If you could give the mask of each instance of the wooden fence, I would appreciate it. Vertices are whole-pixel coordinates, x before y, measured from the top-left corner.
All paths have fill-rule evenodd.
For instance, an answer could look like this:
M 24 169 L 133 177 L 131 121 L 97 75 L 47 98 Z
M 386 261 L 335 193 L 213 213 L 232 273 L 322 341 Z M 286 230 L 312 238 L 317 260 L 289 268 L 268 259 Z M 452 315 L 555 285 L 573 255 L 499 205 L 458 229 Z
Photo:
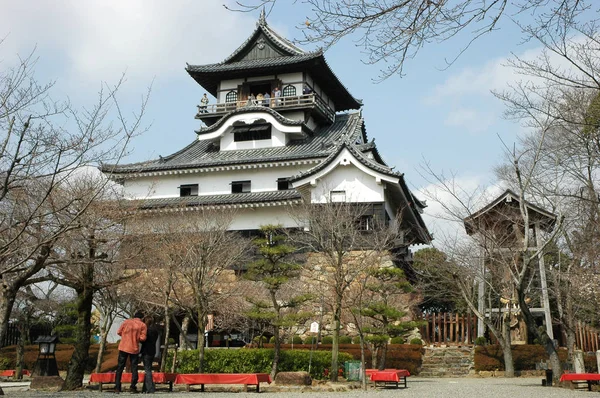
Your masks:
M 599 350 L 600 344 L 600 338 L 597 330 L 591 327 L 580 322 L 576 323 L 576 344 L 577 348 L 585 352 L 594 352 Z
M 20 333 L 16 325 L 11 322 L 8 326 L 6 334 L 3 339 L 0 343 L 0 348 L 7 346 L 13 345 L 17 345 L 20 335 Z M 32 342 L 42 335 L 50 335 L 52 331 L 50 327 L 35 326 L 29 329 L 29 335 L 31 342 Z
M 473 314 L 444 313 L 424 314 L 423 320 L 427 323 L 421 329 L 421 334 L 425 342 L 429 344 L 441 344 L 452 345 L 473 344 L 476 337 L 477 319 Z

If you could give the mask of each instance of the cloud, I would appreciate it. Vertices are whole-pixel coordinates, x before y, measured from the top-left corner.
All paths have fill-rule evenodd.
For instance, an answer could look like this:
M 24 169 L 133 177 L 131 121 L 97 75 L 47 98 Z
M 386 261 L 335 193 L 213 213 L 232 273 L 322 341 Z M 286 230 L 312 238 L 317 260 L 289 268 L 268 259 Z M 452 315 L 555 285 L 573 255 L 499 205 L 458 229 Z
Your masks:
M 502 193 L 505 188 L 495 185 L 489 185 L 490 176 L 486 174 L 478 175 L 465 175 L 446 178 L 442 176 L 443 182 L 430 184 L 418 190 L 416 196 L 427 201 L 427 206 L 424 211 L 423 218 L 428 228 L 434 235 L 433 245 L 443 250 L 458 240 L 468 239 L 462 222 L 464 218 L 480 209 Z
M 489 113 L 481 112 L 472 108 L 464 108 L 460 107 L 453 110 L 447 114 L 444 120 L 444 125 L 455 127 L 460 127 L 467 131 L 475 134 L 487 131 L 490 126 L 493 125 L 493 121 L 494 115 Z
M 0 18 L 0 37 L 8 36 L 1 50 L 9 54 L 30 52 L 35 45 L 42 51 L 51 51 L 52 58 L 60 60 L 61 78 L 71 79 L 81 84 L 86 81 L 114 81 L 126 70 L 131 79 L 149 81 L 155 76 L 181 74 L 186 62 L 193 63 L 220 62 L 245 39 L 255 23 L 255 16 L 243 13 L 233 13 L 224 9 L 222 0 L 202 0 L 201 5 L 192 1 L 167 2 L 155 0 L 114 0 L 92 1 L 65 0 L 57 2 L 36 2 L 34 6 L 27 2 L 10 2 L 4 5 Z

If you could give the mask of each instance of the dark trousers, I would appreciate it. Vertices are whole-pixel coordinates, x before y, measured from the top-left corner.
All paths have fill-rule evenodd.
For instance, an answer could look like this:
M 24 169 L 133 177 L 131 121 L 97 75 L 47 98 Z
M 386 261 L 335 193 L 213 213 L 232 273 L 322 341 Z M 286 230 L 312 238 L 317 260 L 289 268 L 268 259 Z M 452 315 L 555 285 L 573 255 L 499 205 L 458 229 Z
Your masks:
M 122 374 L 126 364 L 127 358 L 129 358 L 130 362 L 131 370 L 132 374 L 131 385 L 131 389 L 135 389 L 138 381 L 138 369 L 139 354 L 131 354 L 123 351 L 119 351 L 117 368 L 115 380 L 115 390 L 121 391 L 121 382 Z
M 143 359 L 144 370 L 145 374 L 144 383 L 142 391 L 148 393 L 155 393 L 155 387 L 152 376 L 152 365 L 154 357 L 153 355 L 143 355 L 142 359 Z

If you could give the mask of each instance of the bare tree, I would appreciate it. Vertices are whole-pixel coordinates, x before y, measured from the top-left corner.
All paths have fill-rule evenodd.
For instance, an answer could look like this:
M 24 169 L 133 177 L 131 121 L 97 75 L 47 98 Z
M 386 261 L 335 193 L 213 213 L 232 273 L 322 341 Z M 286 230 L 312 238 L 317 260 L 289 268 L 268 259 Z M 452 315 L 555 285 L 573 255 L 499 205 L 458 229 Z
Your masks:
M 578 19 L 587 17 L 583 12 L 592 7 L 592 2 L 583 0 L 526 0 L 519 2 L 504 0 L 461 0 L 457 1 L 407 0 L 376 0 L 360 1 L 332 0 L 305 0 L 312 12 L 300 25 L 303 35 L 301 43 L 318 43 L 328 48 L 347 36 L 354 38 L 357 46 L 365 55 L 364 61 L 368 64 L 387 64 L 380 74 L 380 81 L 395 74 L 402 75 L 405 62 L 414 57 L 426 44 L 448 40 L 468 30 L 468 37 L 457 57 L 480 37 L 499 29 L 503 20 L 521 21 L 525 40 L 534 35 L 543 35 L 553 30 L 563 29 Z M 272 9 L 279 0 L 239 0 L 233 9 L 239 11 L 251 11 L 261 8 Z M 527 25 L 529 15 L 535 15 L 534 22 Z
M 67 201 L 71 203 L 67 211 L 73 214 L 81 213 L 75 225 L 60 237 L 56 243 L 51 257 L 52 265 L 47 266 L 47 278 L 57 283 L 73 289 L 76 294 L 75 305 L 78 313 L 75 337 L 74 351 L 68 366 L 67 373 L 63 389 L 72 390 L 81 387 L 89 356 L 92 307 L 95 294 L 102 289 L 113 288 L 133 276 L 125 274 L 123 264 L 129 261 L 120 249 L 125 236 L 124 224 L 129 216 L 127 210 L 116 207 L 112 190 L 108 190 L 102 177 L 83 176 L 79 179 L 68 181 L 54 192 L 54 202 Z M 77 207 L 81 203 L 87 207 L 84 213 Z M 79 198 L 73 202 L 72 197 Z M 90 196 L 96 199 L 90 200 Z
M 322 293 L 324 297 L 322 303 L 330 308 L 333 319 L 333 338 L 331 372 L 331 381 L 337 381 L 339 342 L 343 307 L 348 291 L 354 283 L 359 283 L 361 276 L 381 258 L 380 253 L 393 249 L 398 241 L 402 241 L 403 232 L 401 220 L 393 220 L 389 224 L 382 220 L 368 218 L 372 222 L 368 226 L 361 223 L 367 211 L 367 206 L 347 203 L 326 203 L 322 204 L 309 204 L 296 208 L 293 214 L 299 225 L 306 226 L 303 231 L 299 231 L 290 235 L 292 242 L 301 250 L 307 250 L 310 254 L 307 262 L 306 277 L 312 280 L 314 284 L 323 287 Z
M 53 101 L 49 95 L 53 84 L 41 85 L 35 78 L 36 59 L 33 53 L 19 60 L 18 66 L 0 71 L 0 209 L 0 315 L 0 340 L 4 337 L 13 304 L 18 290 L 26 284 L 38 281 L 34 276 L 51 262 L 54 247 L 64 234 L 78 227 L 78 220 L 94 200 L 96 196 L 72 197 L 68 200 L 57 200 L 56 191 L 77 174 L 82 166 L 95 165 L 102 161 L 117 161 L 122 157 L 131 138 L 140 132 L 140 123 L 144 108 L 145 100 L 139 113 L 131 125 L 127 122 L 120 109 L 116 96 L 123 80 L 111 87 L 103 85 L 98 95 L 98 101 L 89 109 L 78 110 L 69 104 Z M 112 111 L 116 112 L 118 124 L 111 125 Z

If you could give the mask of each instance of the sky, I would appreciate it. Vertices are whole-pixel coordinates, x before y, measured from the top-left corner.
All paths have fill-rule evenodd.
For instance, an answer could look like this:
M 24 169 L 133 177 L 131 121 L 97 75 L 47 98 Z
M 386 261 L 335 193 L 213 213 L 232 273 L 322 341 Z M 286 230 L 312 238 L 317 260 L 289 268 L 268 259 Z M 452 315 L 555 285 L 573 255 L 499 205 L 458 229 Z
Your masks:
M 145 134 L 135 139 L 127 163 L 165 156 L 177 151 L 194 140 L 201 123 L 193 118 L 204 90 L 184 70 L 186 64 L 204 64 L 220 62 L 236 49 L 254 30 L 260 12 L 244 13 L 228 11 L 222 4 L 233 4 L 228 0 L 174 1 L 142 0 L 62 0 L 16 1 L 2 0 L 0 19 L 0 35 L 4 40 L 0 47 L 0 68 L 14 64 L 18 55 L 24 56 L 34 50 L 39 59 L 37 63 L 37 78 L 43 82 L 54 81 L 53 97 L 68 97 L 75 106 L 84 107 L 92 105 L 103 82 L 115 83 L 124 72 L 127 80 L 119 95 L 121 105 L 131 112 L 137 109 L 148 86 L 153 85 L 144 123 L 150 127 Z M 509 67 L 503 66 L 512 53 L 531 58 L 542 51 L 534 42 L 522 43 L 520 32 L 512 22 L 505 20 L 498 31 L 480 38 L 448 68 L 445 60 L 454 58 L 465 45 L 469 34 L 460 34 L 451 41 L 429 44 L 405 65 L 405 77 L 394 76 L 376 85 L 380 67 L 363 63 L 364 56 L 351 37 L 339 42 L 325 53 L 328 64 L 353 95 L 363 100 L 363 111 L 369 138 L 375 138 L 377 146 L 387 164 L 404 173 L 407 183 L 416 194 L 432 187 L 421 169 L 426 164 L 435 172 L 455 176 L 457 181 L 467 187 L 485 186 L 499 192 L 492 169 L 504 160 L 504 145 L 511 146 L 524 131 L 518 122 L 503 119 L 504 105 L 492 95 L 492 90 L 502 91 L 519 78 Z M 297 28 L 311 12 L 299 1 L 281 0 L 268 16 L 267 23 L 279 33 L 292 40 L 302 36 Z M 441 207 L 430 201 L 424 218 L 433 232 L 442 227 L 436 217 Z

